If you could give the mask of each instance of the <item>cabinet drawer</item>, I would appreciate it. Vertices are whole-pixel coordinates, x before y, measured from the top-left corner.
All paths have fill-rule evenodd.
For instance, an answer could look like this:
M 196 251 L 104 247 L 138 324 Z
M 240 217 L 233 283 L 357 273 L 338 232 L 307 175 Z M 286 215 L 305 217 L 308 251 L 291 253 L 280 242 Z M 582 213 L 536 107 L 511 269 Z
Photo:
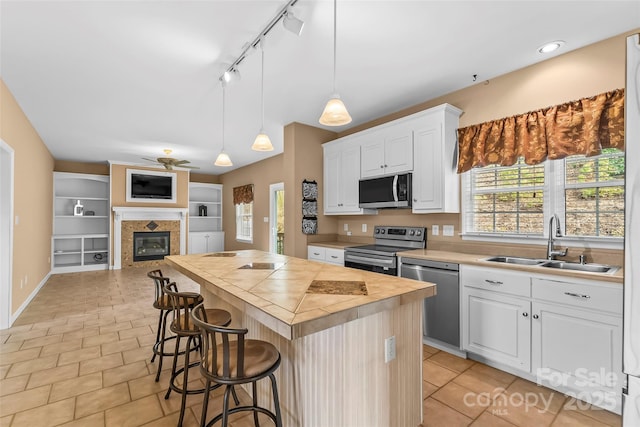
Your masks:
M 606 311 L 620 315 L 622 314 L 623 294 L 622 286 L 615 288 L 595 283 L 594 284 L 574 283 L 545 279 L 533 278 L 533 297 L 537 299 L 589 309 Z
M 325 255 L 325 259 L 327 262 L 342 265 L 344 265 L 344 250 L 340 249 L 326 248 Z
M 312 246 L 308 246 L 308 259 L 311 260 L 323 261 L 325 260 L 326 248 L 322 247 Z
M 527 275 L 510 272 L 504 270 L 478 267 L 466 266 L 462 265 L 460 269 L 460 280 L 463 286 L 471 287 L 525 297 L 531 297 L 531 292 L 530 279 Z

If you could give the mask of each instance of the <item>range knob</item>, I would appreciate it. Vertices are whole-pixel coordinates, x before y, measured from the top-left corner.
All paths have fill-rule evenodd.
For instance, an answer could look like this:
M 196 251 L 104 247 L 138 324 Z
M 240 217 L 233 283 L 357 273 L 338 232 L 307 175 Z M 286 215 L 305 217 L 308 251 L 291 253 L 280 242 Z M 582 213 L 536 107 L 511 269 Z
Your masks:
M 377 234 L 381 233 L 380 232 L 380 229 L 376 228 L 375 229 L 374 233 Z
M 381 229 L 381 234 L 385 234 L 385 229 Z
M 414 236 L 415 234 L 415 230 L 411 229 L 409 234 L 411 235 L 409 236 Z
M 417 230 L 416 233 L 417 236 L 421 236 L 422 235 L 422 231 L 421 230 Z

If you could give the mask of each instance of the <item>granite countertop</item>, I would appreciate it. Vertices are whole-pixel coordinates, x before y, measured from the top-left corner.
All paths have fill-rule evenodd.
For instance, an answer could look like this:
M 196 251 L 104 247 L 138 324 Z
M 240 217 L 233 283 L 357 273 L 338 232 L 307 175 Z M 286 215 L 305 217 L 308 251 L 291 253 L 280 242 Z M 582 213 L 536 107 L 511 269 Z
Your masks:
M 499 268 L 534 273 L 577 278 L 595 280 L 606 282 L 622 284 L 624 276 L 622 267 L 613 274 L 583 272 L 543 268 L 545 267 L 508 264 L 485 261 L 490 255 L 469 254 L 445 251 L 422 249 L 399 252 L 396 254 L 400 257 L 406 257 L 448 262 L 486 267 Z
M 174 268 L 194 280 L 213 294 L 269 327 L 287 339 L 295 339 L 354 320 L 434 295 L 436 289 L 435 284 L 396 277 L 254 250 L 246 250 L 206 254 L 170 256 L 164 258 Z

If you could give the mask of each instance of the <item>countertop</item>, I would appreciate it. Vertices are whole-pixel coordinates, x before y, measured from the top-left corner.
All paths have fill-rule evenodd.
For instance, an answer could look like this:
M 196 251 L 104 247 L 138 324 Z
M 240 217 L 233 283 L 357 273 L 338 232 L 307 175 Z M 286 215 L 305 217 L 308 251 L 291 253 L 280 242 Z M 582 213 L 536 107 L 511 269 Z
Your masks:
M 206 288 L 206 290 L 254 318 L 284 337 L 292 340 L 325 329 L 434 295 L 436 288 L 434 284 L 407 279 L 254 250 L 220 252 L 211 254 L 175 255 L 164 258 L 174 268 Z
M 549 269 L 544 267 L 509 264 L 486 261 L 484 259 L 492 255 L 482 255 L 423 249 L 414 250 L 399 252 L 396 254 L 400 257 L 406 257 L 431 260 L 486 267 L 497 268 L 550 275 L 595 280 L 623 284 L 623 269 L 621 268 L 612 274 L 583 272 L 554 269 Z
M 346 247 L 350 247 L 355 246 L 364 245 L 364 243 L 358 243 L 338 241 L 322 241 L 324 242 L 309 243 L 308 246 L 314 246 L 330 248 L 337 249 L 345 249 Z

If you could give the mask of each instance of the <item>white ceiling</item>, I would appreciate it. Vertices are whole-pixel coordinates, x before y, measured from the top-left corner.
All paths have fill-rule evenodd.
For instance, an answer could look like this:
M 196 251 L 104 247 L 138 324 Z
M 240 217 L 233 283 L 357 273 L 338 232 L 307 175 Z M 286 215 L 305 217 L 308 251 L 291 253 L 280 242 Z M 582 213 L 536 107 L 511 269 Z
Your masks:
M 161 157 L 163 148 L 173 149 L 173 157 L 188 159 L 204 173 L 221 174 L 231 169 L 212 166 L 222 146 L 222 90 L 217 78 L 285 4 L 286 0 L 114 1 L 0 1 L 1 46 L 0 75 L 56 159 L 93 162 L 108 161 L 143 163 L 141 157 Z M 354 120 L 339 131 L 474 84 L 472 75 L 483 81 L 633 29 L 640 25 L 640 1 L 455 1 L 339 0 L 337 8 L 337 88 Z M 265 44 L 265 128 L 276 148 L 268 154 L 249 150 L 260 127 L 260 52 L 247 57 L 239 67 L 243 79 L 226 88 L 225 147 L 237 168 L 283 152 L 283 126 L 295 121 L 321 127 L 317 121 L 332 90 L 333 2 L 328 0 L 299 0 L 293 12 L 306 23 L 300 38 L 285 30 L 279 22 L 267 36 Z M 566 42 L 562 50 L 546 56 L 537 53 L 538 46 L 557 38 Z

